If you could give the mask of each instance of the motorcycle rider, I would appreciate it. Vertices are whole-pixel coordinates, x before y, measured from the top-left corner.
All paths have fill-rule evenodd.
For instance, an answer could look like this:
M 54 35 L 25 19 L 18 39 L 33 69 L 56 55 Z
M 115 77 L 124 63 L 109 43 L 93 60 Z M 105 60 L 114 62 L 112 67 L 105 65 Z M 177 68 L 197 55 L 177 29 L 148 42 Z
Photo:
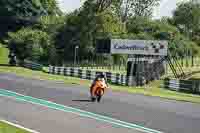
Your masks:
M 99 73 L 101 74 L 97 75 L 95 79 L 94 79 L 92 84 L 90 88 L 90 92 L 92 92 L 92 90 L 96 82 L 96 81 L 100 80 L 105 83 L 108 88 L 108 86 L 107 79 L 105 75 L 103 73 Z M 92 94 L 91 93 L 91 98 L 93 98 Z

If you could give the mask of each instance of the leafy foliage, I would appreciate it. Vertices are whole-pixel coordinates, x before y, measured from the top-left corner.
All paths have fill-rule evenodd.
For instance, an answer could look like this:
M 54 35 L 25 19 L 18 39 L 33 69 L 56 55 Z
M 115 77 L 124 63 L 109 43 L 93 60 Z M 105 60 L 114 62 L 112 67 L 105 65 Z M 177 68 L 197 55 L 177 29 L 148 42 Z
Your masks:
M 184 2 L 186 3 L 181 3 L 175 11 L 173 16 L 174 22 L 174 24 L 178 27 L 180 31 L 186 35 L 188 37 L 200 45 L 199 41 L 200 35 L 200 4 L 195 4 L 191 2 Z
M 115 13 L 120 17 L 122 22 L 126 22 L 130 17 L 136 16 L 140 16 L 147 17 L 152 16 L 153 8 L 157 5 L 159 4 L 160 0 L 114 0 L 113 5 Z
M 95 52 L 95 40 L 98 38 L 111 38 L 134 39 L 157 40 L 168 40 L 170 51 L 178 57 L 183 57 L 198 54 L 198 46 L 195 44 L 200 44 L 200 17 L 199 19 L 200 14 L 199 5 L 195 5 L 189 2 L 181 3 L 175 11 L 172 18 L 167 18 L 165 17 L 159 20 L 152 20 L 151 16 L 152 14 L 153 8 L 159 4 L 160 0 L 85 0 L 85 1 L 82 7 L 69 14 L 63 15 L 57 5 L 56 0 L 2 0 L 0 3 L 0 22 L 5 23 L 4 25 L 1 25 L 1 31 L 8 33 L 10 50 L 15 50 L 18 59 L 22 61 L 25 59 L 29 59 L 37 61 L 49 63 L 55 65 L 62 65 L 66 63 L 74 61 L 75 47 L 79 46 L 77 50 L 78 60 L 86 62 L 89 60 L 97 61 L 100 57 Z M 110 56 L 102 55 L 102 59 L 106 63 L 120 64 L 120 62 L 126 62 L 127 56 L 121 55 L 112 55 L 112 59 Z M 9 25 L 5 22 L 11 18 Z M 9 16 L 5 19 L 1 16 Z M 10 27 L 10 29 L 6 29 L 3 27 Z M 15 18 L 21 18 L 20 21 Z M 31 23 L 27 24 L 27 21 Z
M 40 58 L 49 56 L 50 39 L 47 33 L 39 30 L 34 30 L 30 28 L 22 28 L 22 29 L 16 32 L 12 33 L 8 33 L 10 38 L 9 43 L 9 47 L 12 51 L 13 50 L 16 55 L 17 59 L 18 59 L 23 62 L 25 60 L 23 59 L 39 60 Z
M 60 15 L 58 16 L 62 15 L 62 12 L 59 8 L 57 4 L 57 1 L 55 0 L 40 0 L 41 4 L 46 11 L 47 11 L 48 15 Z
M 18 17 L 24 17 L 37 16 L 42 14 L 46 14 L 46 10 L 43 7 L 40 2 L 40 0 L 11 0 L 7 1 L 9 0 L 2 0 L 0 3 L 0 9 L 4 12 L 1 12 L 2 15 L 6 15 L 5 14 Z

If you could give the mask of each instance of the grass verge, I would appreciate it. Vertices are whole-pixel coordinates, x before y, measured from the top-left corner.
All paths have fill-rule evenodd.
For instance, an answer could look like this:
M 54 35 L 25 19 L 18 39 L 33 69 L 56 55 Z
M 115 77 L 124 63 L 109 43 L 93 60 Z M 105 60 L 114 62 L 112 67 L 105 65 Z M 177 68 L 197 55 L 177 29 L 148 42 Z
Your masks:
M 197 73 L 193 75 L 192 74 L 191 79 L 200 79 L 200 73 Z
M 0 64 L 8 64 L 8 53 L 9 53 L 7 48 L 3 47 L 1 43 L 0 45 Z
M 90 84 L 90 81 L 86 80 L 78 79 L 80 78 L 70 77 L 62 76 L 58 75 L 54 75 L 42 72 L 43 71 L 35 71 L 28 69 L 20 67 L 12 67 L 4 66 L 0 66 L 0 72 L 5 73 L 13 73 L 17 75 L 29 78 L 32 78 L 42 80 L 51 80 L 61 82 L 68 84 L 76 84 L 85 85 L 85 86 Z
M 188 94 L 172 91 L 159 88 L 159 86 L 161 83 L 161 81 L 154 81 L 156 82 L 152 82 L 150 85 L 143 87 L 130 87 L 122 86 L 110 85 L 110 89 L 111 87 L 113 91 L 127 92 L 129 93 L 140 94 L 148 96 L 154 96 L 163 98 L 168 99 L 174 100 L 191 102 L 196 103 L 200 103 L 200 96 L 198 95 Z M 53 75 L 38 71 L 34 71 L 27 69 L 19 67 L 12 67 L 0 66 L 0 72 L 12 73 L 22 76 L 32 78 L 43 80 L 49 80 L 58 81 L 67 84 L 72 84 L 70 85 L 76 84 L 81 85 L 86 87 L 84 88 L 89 88 L 91 81 L 87 80 L 79 79 L 80 78 L 69 77 L 57 75 Z
M 31 133 L 29 132 L 24 130 L 16 127 L 8 124 L 1 121 L 0 122 L 0 133 Z

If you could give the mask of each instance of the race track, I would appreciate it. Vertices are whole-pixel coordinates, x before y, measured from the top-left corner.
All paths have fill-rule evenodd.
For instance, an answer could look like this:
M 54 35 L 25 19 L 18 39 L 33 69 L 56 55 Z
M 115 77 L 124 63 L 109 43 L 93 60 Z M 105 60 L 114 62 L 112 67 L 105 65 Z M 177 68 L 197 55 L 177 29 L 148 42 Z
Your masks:
M 119 127 L 116 127 L 111 124 L 103 122 L 97 121 L 93 119 L 82 117 L 76 114 L 59 111 L 41 106 L 19 101 L 14 100 L 16 99 L 8 98 L 0 96 L 0 104 L 1 108 L 0 113 L 0 119 L 2 119 L 35 131 L 37 133 L 63 133 L 67 132 L 76 133 L 109 133 L 113 132 L 118 133 L 146 133 L 137 130 Z M 0 131 L 1 133 L 1 129 L 0 127 Z
M 66 85 L 62 83 L 58 83 L 53 81 L 47 81 L 31 79 L 21 77 L 11 74 L 0 73 L 0 88 L 12 91 L 21 94 L 45 100 L 72 107 L 102 115 L 106 116 L 127 122 L 136 124 L 145 127 L 161 131 L 167 133 L 199 133 L 200 129 L 199 122 L 200 124 L 200 105 L 198 104 L 184 102 L 180 102 L 171 100 L 165 100 L 160 98 L 154 97 L 150 97 L 141 95 L 137 95 L 119 92 L 113 92 L 109 91 L 103 98 L 101 103 L 95 103 L 89 102 L 89 93 L 88 88 L 77 85 Z M 2 102 L 0 102 L 1 107 Z

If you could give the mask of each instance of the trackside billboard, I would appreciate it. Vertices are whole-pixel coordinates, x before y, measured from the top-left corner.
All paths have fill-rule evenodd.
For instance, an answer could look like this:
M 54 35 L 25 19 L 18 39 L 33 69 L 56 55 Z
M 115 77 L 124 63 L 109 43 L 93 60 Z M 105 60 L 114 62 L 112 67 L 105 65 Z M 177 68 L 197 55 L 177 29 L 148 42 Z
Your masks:
M 119 39 L 111 39 L 111 54 L 124 54 L 141 55 L 152 55 L 167 56 L 168 47 L 168 43 L 167 41 L 163 41 L 147 40 L 137 40 Z

